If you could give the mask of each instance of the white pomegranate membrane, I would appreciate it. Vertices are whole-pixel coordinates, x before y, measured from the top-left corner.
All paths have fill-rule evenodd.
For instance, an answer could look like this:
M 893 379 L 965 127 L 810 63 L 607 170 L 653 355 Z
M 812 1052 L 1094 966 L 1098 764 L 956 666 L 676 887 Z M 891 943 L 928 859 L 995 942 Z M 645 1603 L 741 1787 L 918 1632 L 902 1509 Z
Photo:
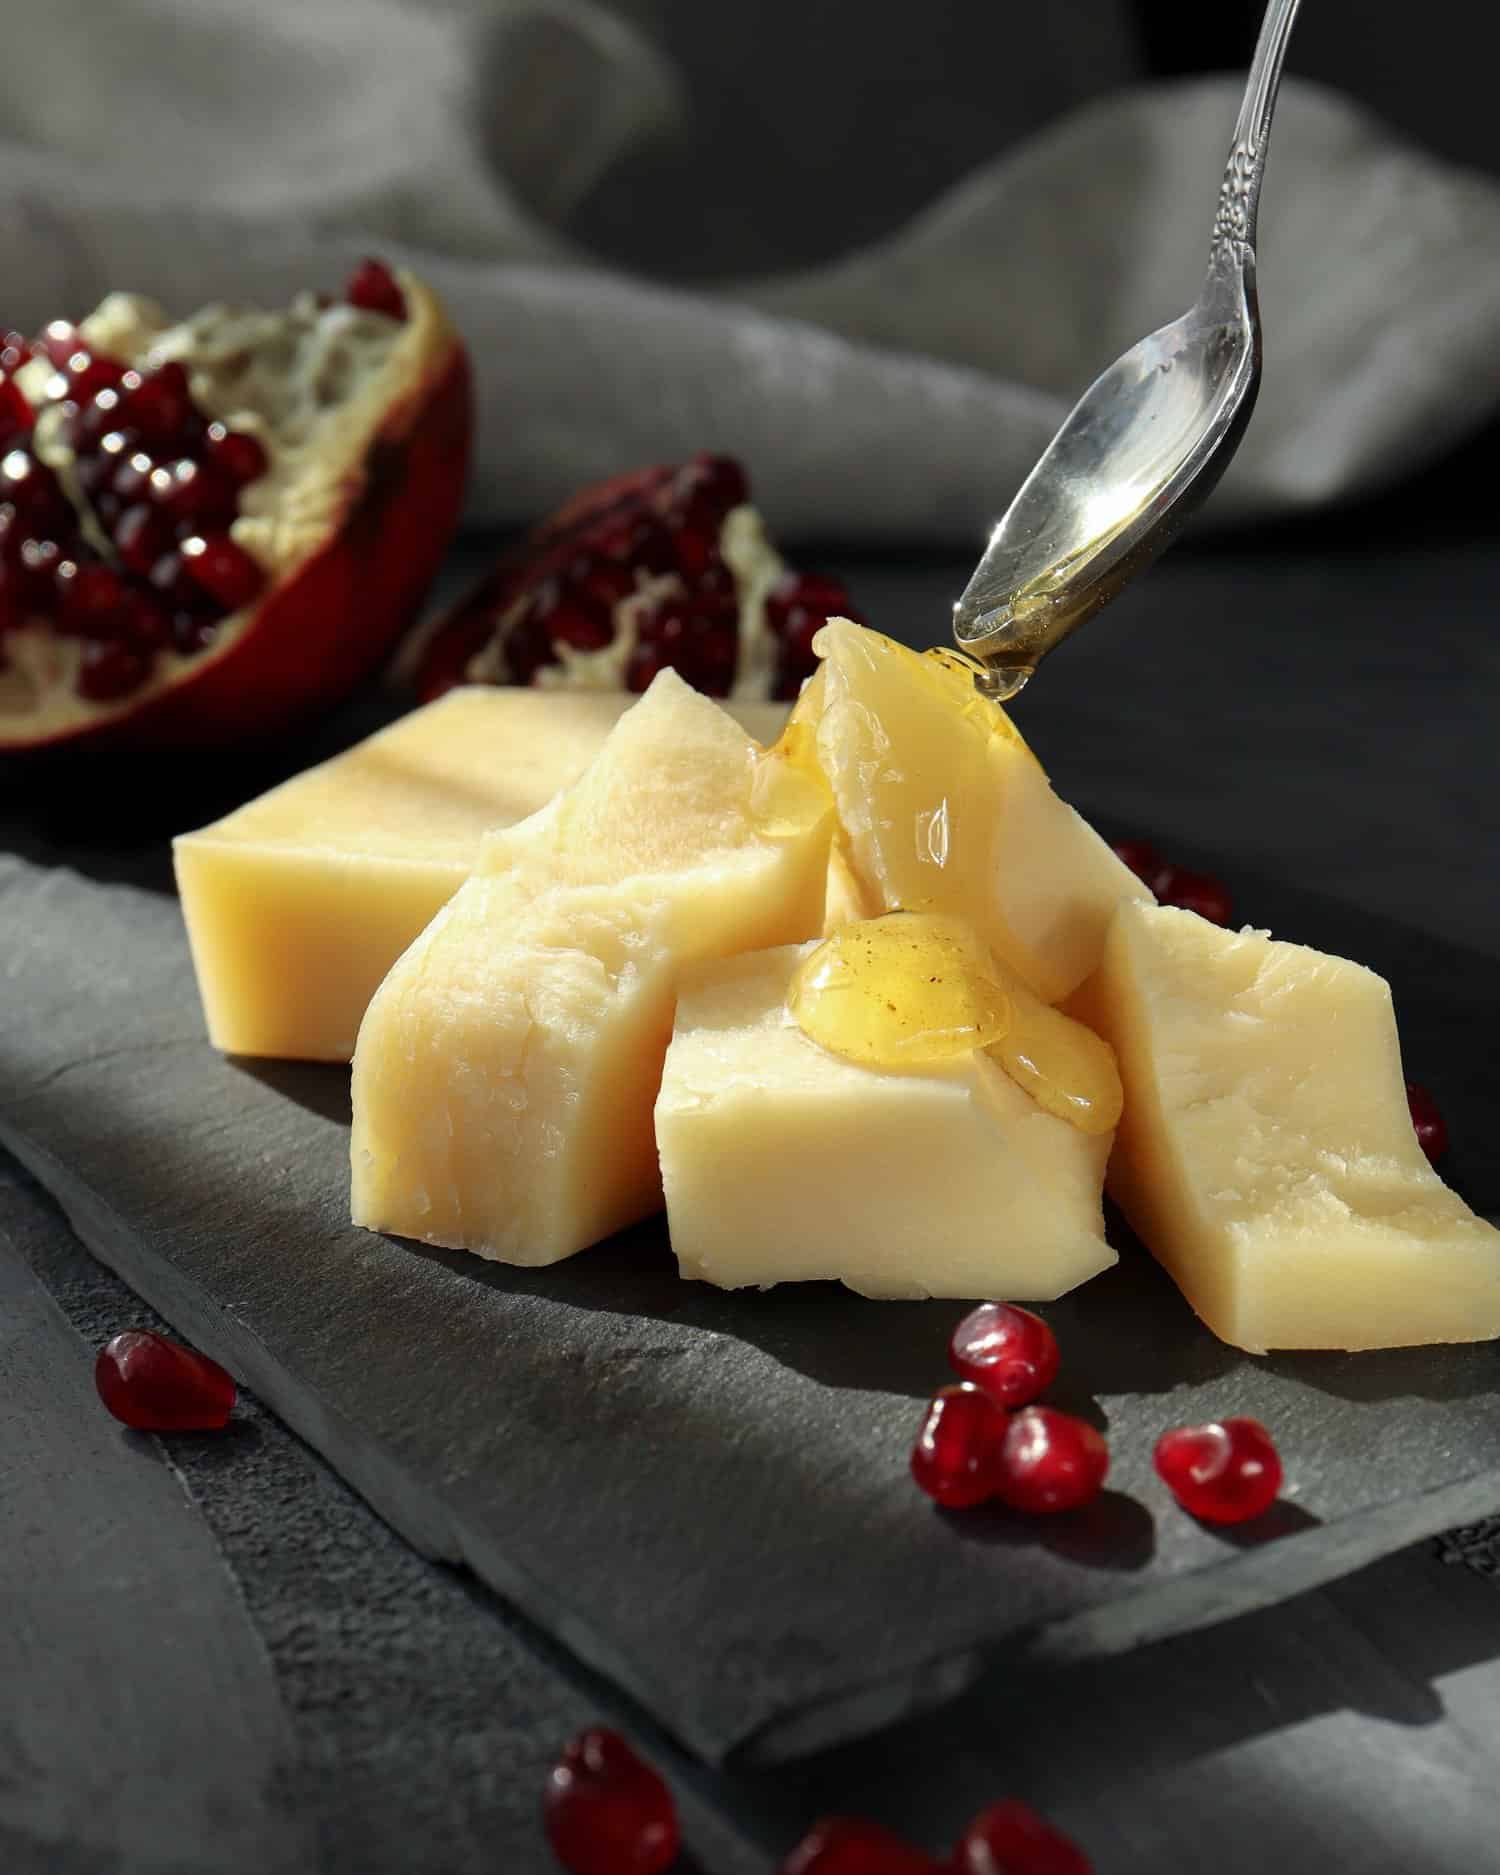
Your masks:
M 35 342 L 11 332 L 0 341 L 0 720 L 36 718 L 54 730 L 139 701 L 221 649 L 265 591 L 323 545 L 337 521 L 341 478 L 328 470 L 358 456 L 370 426 L 369 387 L 381 380 L 403 340 L 407 310 L 401 287 L 380 263 L 365 263 L 338 304 L 306 295 L 277 313 L 212 306 L 175 325 L 151 301 L 116 293 L 77 326 L 55 320 Z

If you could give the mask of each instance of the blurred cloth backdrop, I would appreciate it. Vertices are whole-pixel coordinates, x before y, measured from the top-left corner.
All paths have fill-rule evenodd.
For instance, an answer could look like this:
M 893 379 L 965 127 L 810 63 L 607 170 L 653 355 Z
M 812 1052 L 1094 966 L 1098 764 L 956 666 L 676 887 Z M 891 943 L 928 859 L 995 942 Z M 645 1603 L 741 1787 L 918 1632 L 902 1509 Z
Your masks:
M 482 408 L 474 519 L 521 523 L 595 476 L 712 447 L 748 460 L 772 521 L 790 537 L 973 546 L 1095 371 L 1194 297 L 1258 8 L 1185 9 L 1124 0 L 615 0 L 48 0 L 4 0 L 0 87 L 0 322 L 29 328 L 130 287 L 183 312 L 210 298 L 276 299 L 331 286 L 369 249 L 422 269 L 446 295 L 474 351 Z M 1260 251 L 1268 365 L 1259 414 L 1205 524 L 1232 525 L 1383 487 L 1476 431 L 1500 406 L 1500 184 L 1454 164 L 1500 134 L 1473 112 L 1448 136 L 1453 98 L 1488 96 L 1479 47 L 1445 47 L 1452 83 L 1429 59 L 1427 105 L 1407 111 L 1364 13 L 1311 0 L 1300 33 L 1318 13 L 1364 23 L 1347 45 L 1366 92 L 1403 103 L 1398 133 L 1344 93 L 1302 79 L 1294 38 L 1263 202 Z M 1309 38 L 1319 73 L 1337 77 L 1341 49 L 1324 16 Z M 1233 75 L 1175 78 L 1196 43 Z

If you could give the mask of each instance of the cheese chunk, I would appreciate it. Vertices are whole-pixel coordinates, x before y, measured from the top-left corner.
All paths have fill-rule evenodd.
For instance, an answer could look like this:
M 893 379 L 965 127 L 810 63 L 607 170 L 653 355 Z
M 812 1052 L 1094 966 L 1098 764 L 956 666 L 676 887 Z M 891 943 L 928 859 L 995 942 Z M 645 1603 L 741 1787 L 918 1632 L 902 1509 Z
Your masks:
M 833 810 L 824 785 L 757 747 L 725 712 L 666 671 L 618 724 L 586 774 L 530 820 L 486 839 L 474 874 L 390 971 L 366 1011 L 353 1063 L 352 1214 L 356 1223 L 516 1264 L 548 1264 L 658 1209 L 662 1192 L 651 1120 L 681 969 L 695 961 L 806 937 L 821 928 Z
M 683 986 L 656 1111 L 656 1129 L 673 1246 L 683 1275 L 731 1287 L 830 1277 L 868 1296 L 1051 1299 L 1116 1261 L 1104 1237 L 1101 1188 L 1111 1134 L 1089 1135 L 1045 1112 L 981 1052 L 916 1072 L 888 1072 L 841 1059 L 810 1040 L 786 1014 L 786 994 L 795 969 L 815 947 L 802 945 L 700 966 Z
M 972 670 L 955 657 L 917 653 L 846 620 L 830 620 L 814 641 L 822 669 L 799 701 L 794 717 L 815 729 L 817 757 L 834 789 L 850 870 L 862 894 L 863 914 L 901 909 L 957 916 L 972 924 L 994 953 L 1050 1004 L 1070 993 L 1095 967 L 1115 904 L 1150 894 L 1093 829 L 1054 793 L 1044 771 L 1002 708 L 976 694 Z
M 301 774 L 212 825 L 174 842 L 176 873 L 210 1039 L 226 1053 L 347 1061 L 369 999 L 389 968 L 469 875 L 485 833 L 526 818 L 582 773 L 633 699 L 625 694 L 474 687 L 455 690 L 332 760 Z M 733 713 L 757 739 L 774 740 L 786 712 L 777 704 L 735 704 Z
M 1189 912 L 1138 904 L 1123 905 L 1112 924 L 1100 969 L 1069 1007 L 1114 1044 L 1125 1089 L 1125 1109 L 1108 1175 L 1109 1191 L 1204 1321 L 1222 1339 L 1253 1352 L 1303 1348 L 1357 1349 L 1490 1338 L 1500 1333 L 1500 1235 L 1442 1183 L 1420 1148 L 1410 1121 L 1389 988 L 1363 967 L 1254 932 L 1228 933 Z

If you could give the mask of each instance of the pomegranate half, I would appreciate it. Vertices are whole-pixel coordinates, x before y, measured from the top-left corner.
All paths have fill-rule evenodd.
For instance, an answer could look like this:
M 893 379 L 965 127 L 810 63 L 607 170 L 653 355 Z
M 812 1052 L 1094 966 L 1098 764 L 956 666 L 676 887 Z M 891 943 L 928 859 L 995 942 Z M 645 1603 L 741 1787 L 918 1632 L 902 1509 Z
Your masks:
M 472 403 L 467 356 L 437 297 L 416 277 L 367 260 L 337 303 L 306 294 L 278 313 L 212 305 L 174 325 L 150 300 L 115 293 L 76 326 L 57 320 L 32 344 L 13 333 L 0 338 L 0 752 L 68 745 L 138 748 L 218 745 L 267 736 L 336 702 L 379 663 L 418 609 L 460 519 L 471 443 Z
M 816 667 L 811 640 L 830 614 L 857 617 L 842 584 L 822 576 L 794 573 L 780 559 L 752 502 L 745 471 L 729 457 L 701 455 L 680 466 L 653 466 L 614 478 L 578 493 L 502 559 L 451 611 L 415 631 L 398 658 L 396 675 L 427 701 L 458 683 L 486 683 L 642 691 L 665 666 L 710 696 L 790 698 Z

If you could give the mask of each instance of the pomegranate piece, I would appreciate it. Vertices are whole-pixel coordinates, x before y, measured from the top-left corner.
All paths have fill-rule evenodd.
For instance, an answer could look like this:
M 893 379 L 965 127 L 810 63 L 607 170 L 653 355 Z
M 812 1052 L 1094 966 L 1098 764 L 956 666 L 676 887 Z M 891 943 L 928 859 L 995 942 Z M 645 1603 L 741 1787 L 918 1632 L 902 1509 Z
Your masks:
M 61 744 L 125 747 L 218 745 L 271 735 L 337 701 L 379 662 L 418 608 L 460 517 L 472 418 L 467 359 L 438 302 L 418 280 L 380 268 L 381 294 L 367 265 L 350 288 L 352 300 L 380 318 L 351 321 L 348 308 L 303 297 L 282 314 L 213 307 L 176 327 L 150 302 L 117 295 L 79 325 L 55 320 L 31 350 L 6 338 L 0 409 L 0 628 L 6 635 L 7 682 L 0 694 L 0 753 Z M 311 384 L 341 386 L 329 404 Z
M 459 683 L 476 681 L 642 690 L 666 667 L 710 695 L 793 697 L 816 666 L 810 640 L 830 614 L 856 616 L 844 587 L 829 578 L 787 572 L 753 510 L 745 472 L 731 457 L 702 455 L 681 466 L 640 469 L 578 493 L 540 525 L 451 611 L 414 635 L 400 666 L 424 701 Z
M 1169 887 L 1176 870 L 1153 845 L 1143 840 L 1127 839 L 1113 843 L 1113 850 L 1117 857 L 1145 883 L 1154 895 L 1160 898 Z
M 1049 1514 L 1081 1507 L 1099 1494 L 1109 1467 L 1108 1445 L 1101 1434 L 1084 1420 L 1050 1407 L 1033 1404 L 1016 1414 L 1006 1425 L 995 1494 L 1012 1509 L 1034 1514 Z
M 135 1330 L 115 1335 L 98 1354 L 95 1366 L 95 1380 L 100 1399 L 111 1414 L 127 1426 L 144 1431 L 183 1431 L 218 1430 L 226 1424 L 236 1400 L 236 1385 L 228 1373 L 213 1360 L 151 1331 Z
M 1011 1798 L 989 1807 L 973 1820 L 956 1848 L 951 1864 L 951 1875 L 1093 1875 L 1093 1865 L 1081 1849 L 1026 1803 Z
M 1283 1468 L 1275 1444 L 1264 1426 L 1254 1419 L 1241 1417 L 1172 1429 L 1158 1440 L 1154 1454 L 1155 1468 L 1181 1506 L 1202 1521 L 1218 1524 L 1238 1524 L 1263 1514 L 1275 1500 L 1282 1486 Z
M 949 1346 L 950 1364 L 962 1379 L 979 1387 L 1004 1408 L 1015 1409 L 1036 1400 L 1057 1375 L 1060 1357 L 1055 1337 L 1045 1321 L 1029 1310 L 1003 1303 L 984 1303 L 969 1313 L 955 1328 Z
M 1006 1414 L 987 1393 L 967 1383 L 942 1388 L 930 1402 L 911 1455 L 911 1472 L 920 1489 L 946 1508 L 968 1508 L 995 1496 L 1001 1480 L 1002 1453 L 1007 1430 Z
M 604 1728 L 591 1728 L 572 1740 L 550 1774 L 543 1802 L 544 1827 L 555 1857 L 573 1875 L 661 1875 L 677 1857 L 680 1839 L 674 1799 L 661 1776 L 637 1754 L 620 1734 Z
M 777 1875 L 942 1875 L 937 1862 L 880 1825 L 860 1818 L 831 1817 L 820 1820 L 784 1859 Z
M 1405 1085 L 1409 1109 L 1418 1141 L 1430 1162 L 1435 1164 L 1447 1152 L 1449 1143 L 1448 1132 L 1442 1112 L 1430 1091 L 1420 1084 L 1408 1080 Z

